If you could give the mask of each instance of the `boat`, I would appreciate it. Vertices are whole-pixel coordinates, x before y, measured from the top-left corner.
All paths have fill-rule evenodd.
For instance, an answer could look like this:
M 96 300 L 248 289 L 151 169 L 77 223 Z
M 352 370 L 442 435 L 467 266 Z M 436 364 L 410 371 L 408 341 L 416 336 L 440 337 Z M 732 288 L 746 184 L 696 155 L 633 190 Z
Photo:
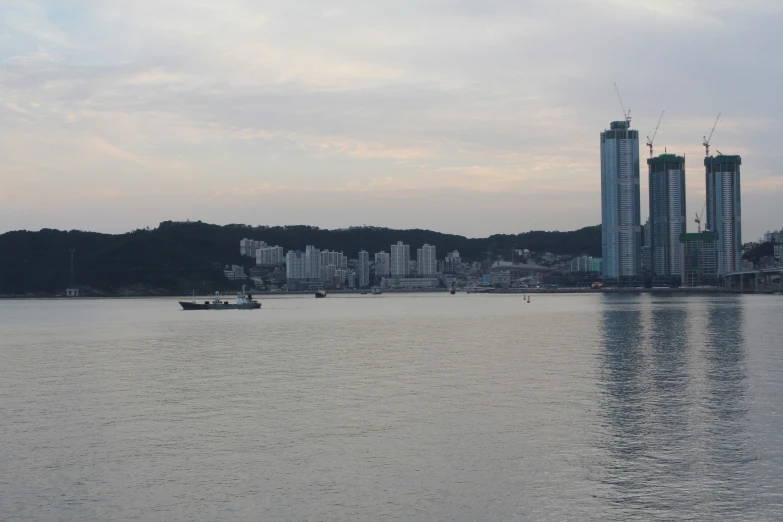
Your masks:
M 372 294 L 375 295 L 381 295 L 382 293 L 382 292 L 381 288 L 376 286 L 377 287 L 372 287 Z
M 326 297 L 327 293 L 325 289 L 318 289 L 317 291 L 316 289 L 315 296 L 317 298 L 322 298 Z
M 254 300 L 251 294 L 245 292 L 244 284 L 241 292 L 237 294 L 236 301 L 234 304 L 222 300 L 223 298 L 217 291 L 213 299 L 202 303 L 196 303 L 195 296 L 191 302 L 181 301 L 179 303 L 184 310 L 216 310 L 243 309 L 247 310 L 252 309 L 261 309 L 261 304 Z
M 452 295 L 456 294 L 455 284 L 453 282 L 451 287 L 450 294 Z

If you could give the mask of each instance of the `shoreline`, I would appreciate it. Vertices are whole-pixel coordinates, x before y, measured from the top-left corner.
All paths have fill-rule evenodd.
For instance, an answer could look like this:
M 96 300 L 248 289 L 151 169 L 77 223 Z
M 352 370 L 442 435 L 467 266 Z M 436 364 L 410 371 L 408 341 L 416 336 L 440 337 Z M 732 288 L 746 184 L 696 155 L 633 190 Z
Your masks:
M 655 294 L 731 294 L 777 295 L 781 292 L 755 292 L 751 291 L 739 292 L 717 287 L 687 288 L 604 288 L 600 289 L 584 288 L 526 288 L 498 289 L 482 292 L 469 292 L 465 289 L 458 289 L 456 294 L 490 294 L 497 295 L 520 294 L 640 294 L 644 293 Z M 159 293 L 151 292 L 128 295 L 88 295 L 76 297 L 69 297 L 61 295 L 42 294 L 30 295 L 0 295 L 0 300 L 74 300 L 97 299 L 132 299 L 167 298 L 192 299 L 193 296 L 177 293 Z M 444 288 L 436 289 L 384 289 L 382 294 L 411 294 L 434 293 L 447 293 L 451 290 Z M 292 291 L 290 292 L 250 292 L 261 299 L 279 296 L 306 296 L 314 293 L 310 291 Z M 373 295 L 370 290 L 328 290 L 326 295 Z M 196 294 L 197 299 L 211 297 L 206 294 L 200 295 Z M 230 291 L 222 294 L 228 296 L 234 293 Z

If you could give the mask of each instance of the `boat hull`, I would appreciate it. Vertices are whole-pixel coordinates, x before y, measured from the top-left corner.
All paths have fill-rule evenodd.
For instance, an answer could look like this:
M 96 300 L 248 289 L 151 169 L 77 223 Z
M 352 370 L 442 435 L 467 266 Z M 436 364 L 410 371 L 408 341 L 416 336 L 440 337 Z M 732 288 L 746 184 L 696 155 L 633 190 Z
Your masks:
M 235 304 L 222 304 L 206 303 L 202 304 L 189 302 L 179 302 L 183 309 L 184 310 L 218 310 L 241 309 L 245 310 L 256 309 L 261 309 L 261 303 Z

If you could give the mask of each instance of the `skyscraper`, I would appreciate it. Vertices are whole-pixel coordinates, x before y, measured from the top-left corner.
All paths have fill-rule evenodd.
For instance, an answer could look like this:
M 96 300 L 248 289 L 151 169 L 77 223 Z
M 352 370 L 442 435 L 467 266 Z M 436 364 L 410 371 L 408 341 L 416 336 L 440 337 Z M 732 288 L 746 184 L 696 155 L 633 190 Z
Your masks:
M 419 277 L 434 276 L 436 273 L 436 248 L 434 245 L 424 244 L 422 248 L 417 249 L 417 269 Z
M 671 154 L 664 154 L 647 160 L 649 171 L 649 221 L 650 271 L 654 282 L 670 283 L 673 278 L 682 278 L 682 244 L 679 237 L 686 232 L 685 161 L 684 157 Z
M 358 280 L 358 287 L 365 287 L 369 286 L 370 281 L 369 270 L 369 255 L 367 251 L 361 250 L 358 254 L 358 263 L 356 268 L 357 272 Z
M 627 281 L 634 281 L 640 276 L 641 268 L 640 178 L 638 132 L 630 129 L 629 121 L 615 121 L 610 124 L 610 129 L 601 133 L 602 245 L 603 272 L 604 278 Z
M 391 277 L 399 278 L 408 277 L 410 270 L 410 246 L 402 244 L 402 241 L 398 241 L 396 245 L 391 245 L 390 260 L 390 271 Z
M 741 237 L 741 208 L 740 175 L 741 156 L 715 156 L 706 157 L 704 161 L 706 172 L 706 195 L 707 229 L 718 234 L 717 251 L 718 251 L 717 272 L 719 276 L 741 269 L 742 242 Z

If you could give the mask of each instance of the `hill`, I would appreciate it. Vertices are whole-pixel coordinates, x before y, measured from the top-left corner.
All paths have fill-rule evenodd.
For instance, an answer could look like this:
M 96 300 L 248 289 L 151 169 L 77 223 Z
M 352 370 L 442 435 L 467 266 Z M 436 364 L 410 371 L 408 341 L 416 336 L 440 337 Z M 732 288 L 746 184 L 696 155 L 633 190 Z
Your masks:
M 244 238 L 261 240 L 290 249 L 304 249 L 305 245 L 314 245 L 322 249 L 342 251 L 353 259 L 362 248 L 373 254 L 382 250 L 389 251 L 391 245 L 399 240 L 411 245 L 412 250 L 425 243 L 434 244 L 441 259 L 449 251 L 458 249 L 463 259 L 474 260 L 485 259 L 487 250 L 510 258 L 511 248 L 558 254 L 601 256 L 601 234 L 600 225 L 569 232 L 534 231 L 515 235 L 493 235 L 486 238 L 472 238 L 417 229 L 402 230 L 374 227 L 354 227 L 347 229 L 328 230 L 309 226 L 253 227 L 237 224 L 221 226 L 198 222 L 169 222 L 162 222 L 158 228 L 116 234 L 46 229 L 38 231 L 14 231 L 0 235 L 0 295 L 53 294 L 62 292 L 69 282 L 69 249 L 75 249 L 75 274 L 77 283 L 112 295 L 132 288 L 185 293 L 229 287 L 221 269 L 226 264 L 254 265 L 252 259 L 239 255 L 239 241 Z

